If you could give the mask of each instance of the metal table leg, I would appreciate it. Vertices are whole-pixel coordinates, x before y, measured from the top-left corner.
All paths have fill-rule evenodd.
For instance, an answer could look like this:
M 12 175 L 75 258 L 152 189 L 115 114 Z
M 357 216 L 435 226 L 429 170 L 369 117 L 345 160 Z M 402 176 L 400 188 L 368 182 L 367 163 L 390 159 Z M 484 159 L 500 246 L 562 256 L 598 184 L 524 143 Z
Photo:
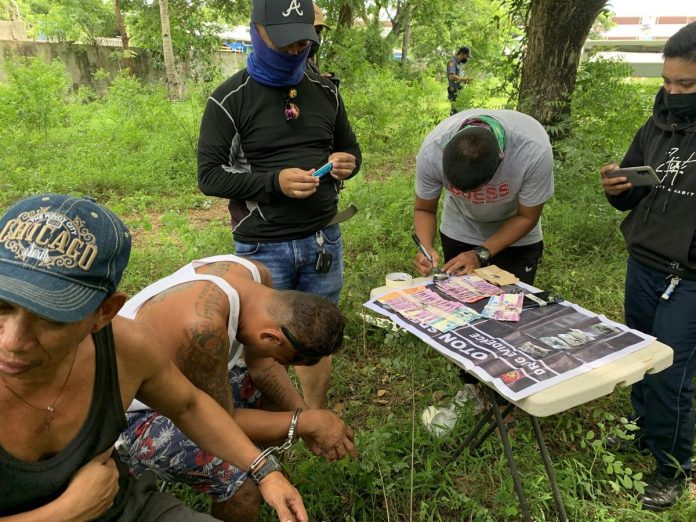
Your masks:
M 530 415 L 535 434 L 540 451 L 546 470 L 547 475 L 553 494 L 555 503 L 558 510 L 559 518 L 561 522 L 566 522 L 568 520 L 563 501 L 558 486 L 553 469 L 551 460 L 545 445 L 538 419 L 534 416 Z
M 453 456 L 456 461 L 466 447 L 475 449 L 481 446 L 487 437 L 497 428 L 499 432 L 504 451 L 512 477 L 515 490 L 519 500 L 523 519 L 528 522 L 532 521 L 528 503 L 521 482 L 509 441 L 509 434 L 504 420 L 514 408 L 513 404 L 507 403 L 501 413 L 502 404 L 499 396 L 493 389 L 485 386 L 491 405 L 481 416 L 477 423 L 464 440 Z M 560 521 L 564 522 L 568 521 L 567 515 L 554 473 L 550 456 L 544 442 L 538 419 L 534 416 L 529 415 L 552 492 Z M 479 437 L 478 436 L 485 427 L 486 431 Z
M 508 432 L 497 404 L 497 393 L 492 389 L 487 387 L 487 391 L 493 406 L 493 411 L 506 458 L 509 466 L 512 477 L 515 490 L 519 500 L 523 518 L 526 521 L 531 522 L 532 520 L 526 496 L 522 487 L 520 479 L 509 442 Z
M 469 447 L 471 443 L 478 434 L 489 421 L 494 425 L 493 410 L 493 406 L 491 406 L 483 413 L 478 421 L 461 444 L 459 448 L 454 452 L 453 458 L 454 460 L 458 459 L 465 448 Z

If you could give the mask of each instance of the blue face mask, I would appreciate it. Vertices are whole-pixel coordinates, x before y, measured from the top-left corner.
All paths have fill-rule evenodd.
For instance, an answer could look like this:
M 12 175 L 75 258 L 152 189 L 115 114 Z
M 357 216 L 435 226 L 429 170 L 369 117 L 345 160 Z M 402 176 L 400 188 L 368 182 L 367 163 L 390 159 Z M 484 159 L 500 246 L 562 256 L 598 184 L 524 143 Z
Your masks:
M 250 33 L 253 50 L 247 59 L 247 70 L 252 78 L 263 85 L 274 87 L 288 87 L 297 85 L 302 80 L 306 66 L 306 61 L 310 51 L 310 45 L 301 53 L 296 55 L 277 51 L 269 47 L 258 32 L 253 21 L 250 25 Z

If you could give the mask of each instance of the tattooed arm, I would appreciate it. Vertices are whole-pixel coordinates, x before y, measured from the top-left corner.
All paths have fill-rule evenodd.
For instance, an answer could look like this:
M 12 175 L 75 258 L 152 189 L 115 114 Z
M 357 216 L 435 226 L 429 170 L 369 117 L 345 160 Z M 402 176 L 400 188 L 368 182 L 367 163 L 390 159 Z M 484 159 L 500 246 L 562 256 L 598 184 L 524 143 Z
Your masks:
M 258 389 L 262 392 L 264 399 L 270 401 L 277 409 L 289 411 L 298 408 L 309 409 L 299 392 L 292 382 L 287 372 L 286 368 L 270 357 L 260 357 L 251 350 L 244 349 L 244 357 L 249 373 Z
M 196 284 L 197 290 L 193 303 L 193 310 L 187 313 L 181 332 L 178 336 L 178 343 L 176 351 L 176 364 L 185 376 L 197 387 L 209 395 L 230 413 L 233 409 L 233 401 L 228 379 L 227 366 L 229 355 L 229 338 L 227 326 L 228 305 L 226 295 L 214 284 L 206 282 Z
M 176 364 L 182 372 L 195 386 L 209 395 L 231 414 L 233 410 L 233 401 L 228 379 L 227 368 L 229 345 L 227 328 L 206 320 L 197 320 L 183 327 L 182 340 L 177 349 Z

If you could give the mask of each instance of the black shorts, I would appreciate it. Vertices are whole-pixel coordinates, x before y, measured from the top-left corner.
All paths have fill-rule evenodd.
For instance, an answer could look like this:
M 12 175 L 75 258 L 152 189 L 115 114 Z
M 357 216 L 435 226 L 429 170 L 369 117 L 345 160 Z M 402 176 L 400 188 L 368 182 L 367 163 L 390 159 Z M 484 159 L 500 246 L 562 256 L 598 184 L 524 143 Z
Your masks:
M 538 265 L 541 261 L 543 250 L 543 241 L 529 245 L 513 247 L 508 247 L 491 258 L 490 263 L 495 265 L 502 269 L 512 273 L 519 278 L 522 282 L 533 285 Z M 476 245 L 460 242 L 440 233 L 440 237 L 445 261 L 448 261 L 463 252 L 471 250 L 480 245 Z

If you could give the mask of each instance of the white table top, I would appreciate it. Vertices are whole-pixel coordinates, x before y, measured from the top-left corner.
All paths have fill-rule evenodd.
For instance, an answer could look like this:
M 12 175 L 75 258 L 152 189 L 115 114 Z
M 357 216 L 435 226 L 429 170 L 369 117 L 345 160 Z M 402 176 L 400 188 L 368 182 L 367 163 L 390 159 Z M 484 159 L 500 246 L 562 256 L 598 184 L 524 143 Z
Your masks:
M 585 373 L 570 378 L 518 401 L 511 401 L 518 407 L 530 414 L 539 417 L 549 416 L 612 393 L 615 387 L 630 385 L 641 380 L 646 373 L 656 373 L 670 366 L 673 360 L 673 352 L 670 347 L 658 341 L 654 342 L 643 348 Z M 370 294 L 371 298 L 394 288 L 383 286 L 372 290 Z M 412 283 L 429 282 L 431 278 L 416 278 Z M 450 358 L 455 364 L 462 366 L 458 362 Z

